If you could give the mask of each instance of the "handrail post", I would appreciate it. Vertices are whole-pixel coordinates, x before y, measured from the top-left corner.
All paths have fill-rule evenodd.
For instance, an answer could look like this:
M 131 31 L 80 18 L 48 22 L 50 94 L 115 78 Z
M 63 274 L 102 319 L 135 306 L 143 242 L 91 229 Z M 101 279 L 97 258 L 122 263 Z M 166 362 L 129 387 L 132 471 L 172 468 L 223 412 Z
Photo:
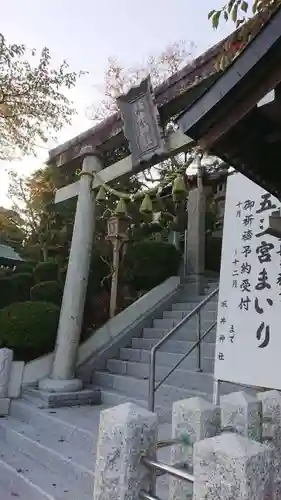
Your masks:
M 154 346 L 151 351 L 150 357 L 149 376 L 149 394 L 148 407 L 149 411 L 154 412 L 155 406 L 155 366 L 156 350 Z
M 197 350 L 198 362 L 197 372 L 202 372 L 201 363 L 201 310 L 199 309 L 197 313 L 197 336 L 198 346 Z
M 154 412 L 155 408 L 155 393 L 157 389 L 162 383 L 158 384 L 155 388 L 156 368 L 156 353 L 163 344 L 180 328 L 185 324 L 192 318 L 196 316 L 197 318 L 197 340 L 190 352 L 198 346 L 198 371 L 202 372 L 201 365 L 201 343 L 202 339 L 204 339 L 206 335 L 201 336 L 201 310 L 214 296 L 218 294 L 219 288 L 218 287 L 214 290 L 200 303 L 186 316 L 175 326 L 161 339 L 155 344 L 151 350 L 150 354 L 149 369 L 149 379 L 148 402 L 148 407 L 149 411 Z M 211 331 L 208 328 L 207 332 Z M 165 376 L 164 380 L 167 378 Z

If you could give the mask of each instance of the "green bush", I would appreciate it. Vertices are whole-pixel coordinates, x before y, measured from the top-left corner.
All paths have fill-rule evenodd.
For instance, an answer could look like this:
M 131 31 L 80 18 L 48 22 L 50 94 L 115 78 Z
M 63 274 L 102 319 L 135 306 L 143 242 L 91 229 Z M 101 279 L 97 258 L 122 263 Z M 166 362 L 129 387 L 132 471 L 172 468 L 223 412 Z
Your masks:
M 15 302 L 19 302 L 23 301 L 31 299 L 30 298 L 30 290 L 33 284 L 33 277 L 31 274 L 27 273 L 17 273 L 12 275 L 9 279 L 11 280 L 12 286 L 12 301 Z
M 21 360 L 28 361 L 52 351 L 54 347 L 55 342 L 60 310 L 56 305 L 46 302 L 37 302 L 27 301 L 12 304 L 0 310 L 0 346 L 9 348 L 14 350 L 14 355 L 16 360 Z
M 59 269 L 58 264 L 54 261 L 49 261 L 47 262 L 43 262 L 36 265 L 34 272 L 35 282 L 37 283 L 49 281 L 59 281 Z
M 106 260 L 102 258 L 98 250 L 93 250 L 91 258 L 89 273 L 88 282 L 88 288 L 87 293 L 91 296 L 94 294 L 99 293 L 104 287 L 108 285 L 109 280 L 102 281 L 103 279 L 110 275 L 111 266 L 107 264 Z M 63 286 L 66 278 L 67 270 L 67 266 L 60 270 L 60 282 Z
M 43 301 L 50 302 L 59 306 L 61 303 L 62 295 L 62 291 L 61 287 L 58 282 L 54 281 L 48 281 L 42 282 L 37 284 L 31 288 L 30 295 L 31 300 L 36 301 Z
M 24 263 L 17 265 L 17 266 L 15 270 L 14 269 L 14 274 L 24 273 L 33 274 L 34 270 L 34 266 L 28 263 Z
M 0 309 L 8 305 L 12 302 L 13 298 L 13 293 L 12 282 L 10 277 L 5 277 L 5 276 L 0 278 Z
M 4 267 L 2 268 L 0 268 L 0 279 L 5 278 L 7 278 L 11 273 L 11 269 L 8 269 Z
M 90 269 L 88 281 L 88 287 L 87 294 L 93 295 L 100 292 L 104 287 L 104 286 L 108 285 L 108 282 L 102 284 L 103 279 L 110 274 L 110 267 L 104 259 L 101 256 L 98 251 L 93 251 L 91 259 Z
M 125 278 L 135 290 L 149 290 L 158 285 L 171 276 L 178 274 L 179 266 L 180 268 L 181 255 L 174 245 L 166 242 L 148 240 L 145 241 L 134 243 L 127 251 L 124 262 L 124 270 Z

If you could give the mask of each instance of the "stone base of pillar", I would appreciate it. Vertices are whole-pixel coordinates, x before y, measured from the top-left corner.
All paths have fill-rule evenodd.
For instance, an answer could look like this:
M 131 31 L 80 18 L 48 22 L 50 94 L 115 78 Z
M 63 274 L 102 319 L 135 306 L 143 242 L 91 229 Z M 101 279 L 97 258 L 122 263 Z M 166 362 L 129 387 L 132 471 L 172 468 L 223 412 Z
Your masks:
M 84 389 L 79 391 L 63 392 L 49 392 L 45 390 L 35 389 L 30 389 L 26 392 L 32 396 L 38 398 L 42 400 L 42 406 L 49 408 L 69 407 L 74 406 L 93 405 L 97 405 L 101 404 L 101 394 L 99 389 L 94 389 Z
M 0 398 L 0 417 L 3 417 L 8 415 L 9 413 L 10 403 L 10 399 L 8 398 Z
M 192 287 L 194 294 L 199 295 L 200 295 L 205 292 L 206 281 L 204 278 L 204 274 L 189 274 L 183 278 L 182 283 L 189 286 L 190 289 Z
M 47 391 L 53 393 L 69 392 L 73 392 L 82 390 L 83 386 L 83 384 L 81 380 L 76 378 L 68 380 L 58 379 L 47 378 L 40 381 L 39 382 L 38 387 L 43 391 Z

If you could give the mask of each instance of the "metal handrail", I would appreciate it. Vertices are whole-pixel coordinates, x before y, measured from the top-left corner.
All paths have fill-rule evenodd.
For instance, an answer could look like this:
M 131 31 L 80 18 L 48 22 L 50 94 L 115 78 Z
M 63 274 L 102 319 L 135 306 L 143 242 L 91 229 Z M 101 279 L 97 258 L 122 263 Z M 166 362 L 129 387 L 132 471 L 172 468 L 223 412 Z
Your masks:
M 161 471 L 170 475 L 178 479 L 180 479 L 190 483 L 194 483 L 194 476 L 190 474 L 181 468 L 169 465 L 165 463 L 159 462 L 146 457 L 142 457 L 142 463 L 147 467 L 154 470 Z M 149 493 L 142 490 L 140 493 L 139 497 L 144 500 L 160 500 L 155 493 L 155 471 L 154 473 L 151 490 Z
M 160 340 L 158 341 L 156 345 L 152 347 L 150 354 L 149 379 L 149 396 L 148 407 L 150 411 L 154 411 L 155 407 L 155 392 L 187 356 L 197 347 L 198 349 L 198 371 L 201 371 L 201 342 L 214 327 L 216 324 L 216 320 L 201 337 L 201 318 L 200 314 L 202 309 L 213 297 L 217 295 L 219 291 L 219 286 L 202 301 Z M 195 316 L 197 314 L 197 341 L 182 358 L 171 370 L 155 388 L 156 357 L 156 354 L 160 347 L 168 340 L 186 323 Z
M 145 465 L 149 468 L 157 469 L 169 474 L 170 475 L 179 479 L 182 479 L 189 482 L 194 482 L 194 476 L 188 473 L 183 470 L 155 460 L 152 460 L 148 458 L 143 458 L 142 462 Z

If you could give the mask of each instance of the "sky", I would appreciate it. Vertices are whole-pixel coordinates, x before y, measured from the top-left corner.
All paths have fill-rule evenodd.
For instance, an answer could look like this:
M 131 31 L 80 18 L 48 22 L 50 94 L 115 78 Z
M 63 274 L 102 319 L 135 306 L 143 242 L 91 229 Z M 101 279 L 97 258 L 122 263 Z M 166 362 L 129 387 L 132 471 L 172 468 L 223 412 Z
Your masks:
M 102 97 L 98 89 L 102 83 L 109 56 L 115 56 L 126 66 L 142 63 L 149 55 L 159 52 L 175 41 L 186 40 L 195 43 L 194 56 L 198 56 L 229 33 L 233 26 L 222 23 L 218 30 L 213 30 L 207 13 L 214 8 L 222 6 L 224 0 L 144 0 L 140 1 L 130 0 L 50 0 L 46 1 L 30 0 L 10 0 L 6 2 L 1 0 L 1 31 L 9 43 L 23 43 L 30 47 L 39 49 L 46 45 L 51 51 L 54 62 L 58 65 L 65 58 L 74 71 L 84 70 L 90 72 L 79 83 L 71 95 L 78 113 L 71 127 L 64 128 L 59 135 L 57 143 L 50 142 L 50 148 L 71 138 L 92 126 L 92 122 L 87 117 L 87 107 Z M 8 182 L 7 169 L 15 168 L 22 174 L 27 174 L 42 163 L 47 157 L 48 149 L 39 148 L 37 158 L 28 158 L 15 162 L 0 162 L 0 206 L 9 206 L 7 195 Z

